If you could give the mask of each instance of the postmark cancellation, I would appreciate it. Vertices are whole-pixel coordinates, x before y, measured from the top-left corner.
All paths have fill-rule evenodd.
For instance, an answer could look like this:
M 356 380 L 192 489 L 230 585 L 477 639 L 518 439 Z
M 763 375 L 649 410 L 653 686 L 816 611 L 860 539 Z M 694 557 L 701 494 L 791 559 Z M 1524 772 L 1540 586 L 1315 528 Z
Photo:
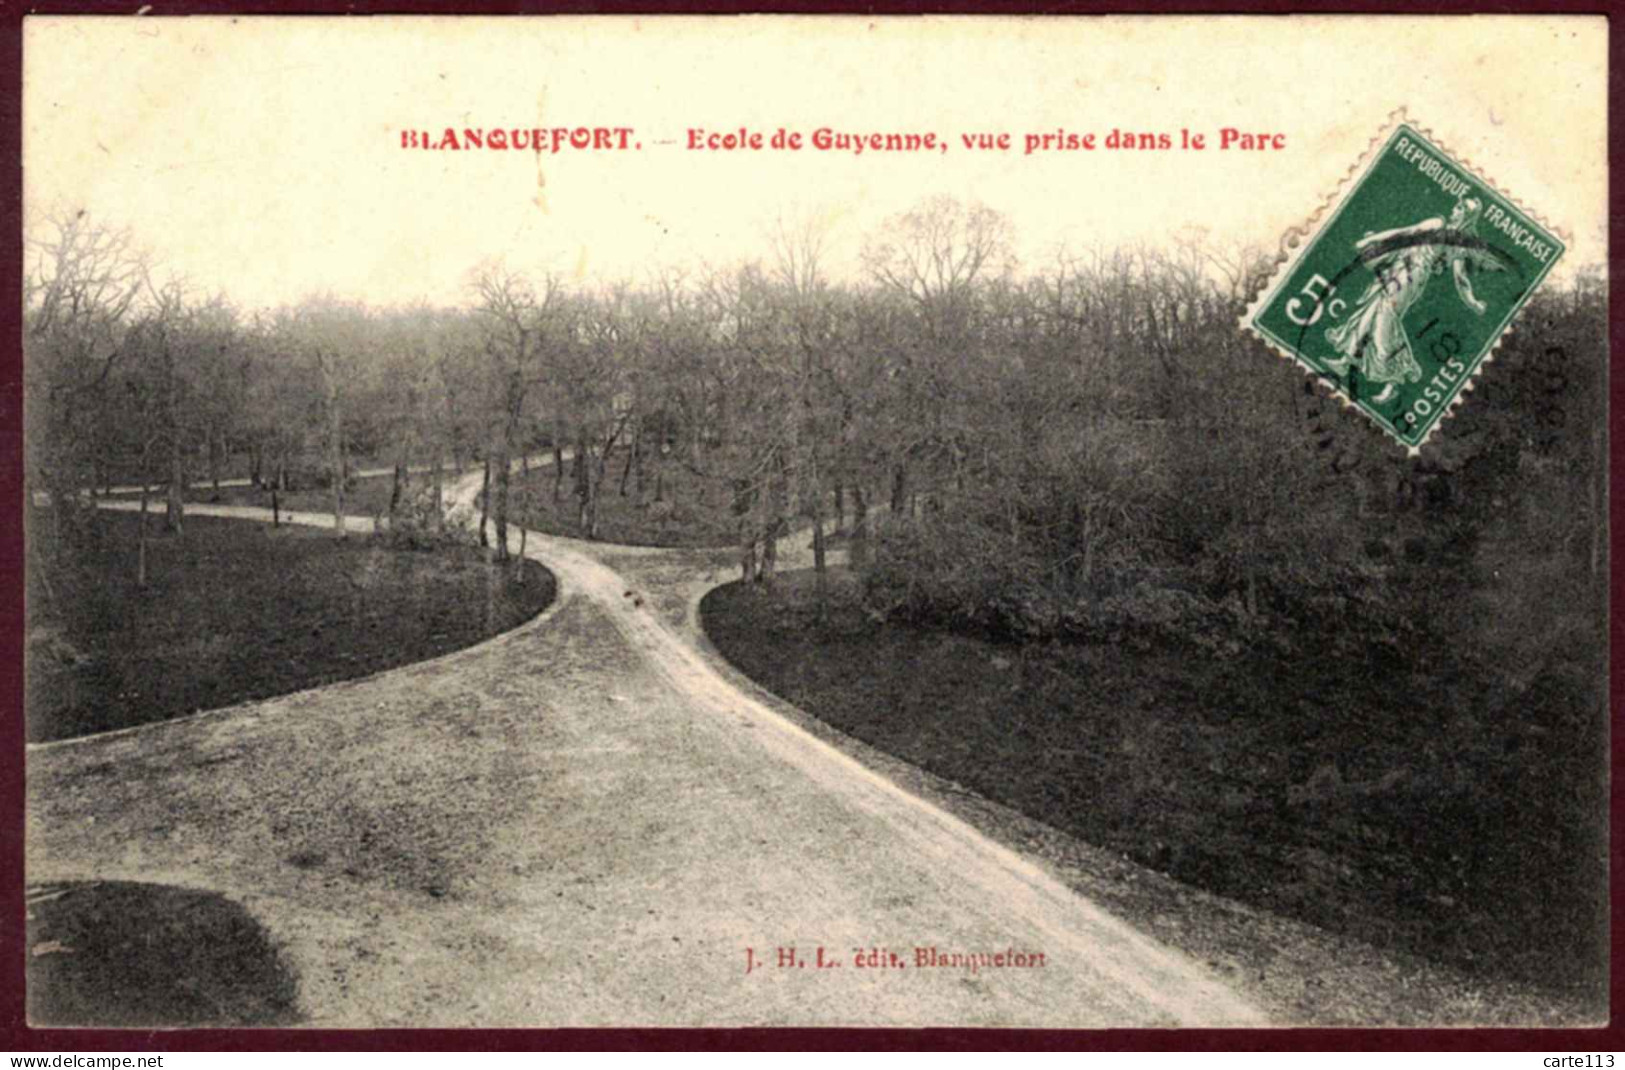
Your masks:
M 1332 197 L 1306 223 L 1284 236 L 1279 267 L 1244 315 L 1241 325 L 1292 361 L 1415 455 L 1466 395 L 1527 300 L 1565 252 L 1565 242 L 1533 212 L 1499 190 L 1429 132 L 1398 111 Z

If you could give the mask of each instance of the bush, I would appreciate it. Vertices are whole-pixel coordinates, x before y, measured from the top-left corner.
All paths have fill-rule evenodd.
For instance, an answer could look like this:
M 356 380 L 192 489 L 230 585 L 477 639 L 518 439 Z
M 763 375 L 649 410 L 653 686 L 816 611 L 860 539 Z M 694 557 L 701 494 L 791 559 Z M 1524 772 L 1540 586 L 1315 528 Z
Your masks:
M 1087 575 L 1058 576 L 1054 561 L 1036 552 L 1021 552 L 984 525 L 925 521 L 889 527 L 876 540 L 874 556 L 863 574 L 864 600 L 871 613 L 1006 641 L 1065 640 L 1129 645 L 1139 648 L 1188 645 L 1215 651 L 1236 651 L 1248 638 L 1246 615 L 1237 597 L 1219 601 L 1206 594 L 1197 575 L 1135 562 L 1122 555 L 1110 558 Z
M 1161 563 L 1152 519 L 1160 480 L 1157 461 L 1166 444 L 1162 424 L 1097 414 L 1076 414 L 1051 402 L 1017 393 L 1008 403 L 1007 419 L 989 426 L 974 461 L 937 475 L 936 486 L 924 496 L 922 509 L 875 518 L 870 559 L 863 568 L 866 597 L 874 611 L 1007 639 L 1036 640 L 1068 636 L 1081 606 L 1099 601 L 1105 583 L 1116 589 Z
M 478 543 L 477 534 L 450 514 L 436 509 L 432 487 L 425 487 L 410 495 L 400 503 L 393 517 L 375 516 L 375 536 L 392 549 L 433 550 L 456 546 L 472 546 Z
M 1188 646 L 1216 653 L 1239 654 L 1248 633 L 1246 614 L 1238 597 L 1219 602 L 1186 588 L 1142 579 L 1125 590 L 1076 604 L 1062 619 L 1067 636 L 1087 641 L 1129 645 L 1136 649 Z
M 1050 630 L 1045 623 L 1056 616 L 1036 575 L 1042 567 L 1029 556 L 1007 546 L 999 547 L 993 533 L 970 518 L 935 515 L 902 524 L 888 517 L 872 539 L 872 554 L 863 575 L 864 600 L 872 611 L 930 625 L 1009 638 L 1038 637 Z

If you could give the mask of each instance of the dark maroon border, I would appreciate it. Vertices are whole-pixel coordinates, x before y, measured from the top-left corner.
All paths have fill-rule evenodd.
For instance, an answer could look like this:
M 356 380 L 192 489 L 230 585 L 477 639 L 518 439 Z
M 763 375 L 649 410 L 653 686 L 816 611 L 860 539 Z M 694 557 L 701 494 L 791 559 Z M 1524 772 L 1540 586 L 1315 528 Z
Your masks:
M 1623 1049 L 1619 940 L 1613 942 L 1609 1027 L 1591 1030 L 1487 1029 L 1068 1030 L 898 1029 L 230 1030 L 144 1031 L 29 1029 L 24 1020 L 23 893 L 24 735 L 22 714 L 21 347 L 21 27 L 24 14 L 132 14 L 141 0 L 42 0 L 34 4 L 0 1 L 0 323 L 6 334 L 0 354 L 0 496 L 11 504 L 0 527 L 0 571 L 13 611 L 0 618 L 0 683 L 4 689 L 5 716 L 0 719 L 0 752 L 14 759 L 0 763 L 0 893 L 0 1050 L 70 1052 L 108 1051 L 411 1050 L 489 1051 L 610 1049 L 631 1050 L 1136 1050 L 1159 1051 L 1389 1050 L 1586 1052 Z M 1301 0 L 1115 0 L 1107 5 L 1063 0 L 998 3 L 991 0 L 877 0 L 861 3 L 820 0 L 699 0 L 692 2 L 573 0 L 378 0 L 151 0 L 149 16 L 200 14 L 633 14 L 752 13 L 937 14 L 1286 13 L 1310 7 Z M 1465 0 L 1344 1 L 1312 10 L 1345 13 L 1469 14 L 1474 13 L 1609 14 L 1602 0 L 1560 0 L 1484 3 Z M 1616 176 L 1610 175 L 1610 353 L 1624 350 L 1617 250 L 1625 246 L 1625 217 Z M 1609 34 L 1609 161 L 1621 162 L 1621 35 Z M 1611 434 L 1611 548 L 1617 550 L 1625 518 L 1625 435 Z M 1621 869 L 1620 827 L 1625 821 L 1619 728 L 1613 725 L 1610 870 Z M 1610 706 L 1617 706 L 1625 684 L 1618 666 L 1625 647 L 1625 620 L 1611 619 Z M 1617 432 L 1625 415 L 1625 373 L 1610 377 L 1610 430 Z M 1612 903 L 1613 933 L 1625 929 L 1625 904 L 1616 885 Z M 1617 605 L 1625 588 L 1612 571 L 1611 602 Z

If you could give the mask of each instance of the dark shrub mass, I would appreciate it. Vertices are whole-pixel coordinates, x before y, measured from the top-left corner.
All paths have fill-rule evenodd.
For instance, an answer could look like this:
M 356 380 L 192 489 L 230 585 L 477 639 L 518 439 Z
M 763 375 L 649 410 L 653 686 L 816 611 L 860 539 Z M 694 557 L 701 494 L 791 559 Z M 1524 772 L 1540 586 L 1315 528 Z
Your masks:
M 297 980 L 257 922 L 241 906 L 216 893 L 153 884 L 108 881 L 30 887 L 27 926 L 27 1002 L 29 1023 L 36 1027 L 169 1028 L 190 1027 L 271 1027 L 298 1024 Z

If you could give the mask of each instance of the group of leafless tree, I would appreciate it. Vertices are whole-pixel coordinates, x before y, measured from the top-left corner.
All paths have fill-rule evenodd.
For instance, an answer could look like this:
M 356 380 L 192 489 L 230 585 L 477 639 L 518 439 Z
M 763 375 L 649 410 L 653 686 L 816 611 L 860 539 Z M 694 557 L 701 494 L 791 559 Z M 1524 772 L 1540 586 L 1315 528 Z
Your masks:
M 1353 557 L 1370 519 L 1415 501 L 1488 447 L 1452 433 L 1419 466 L 1317 396 L 1295 371 L 1242 340 L 1234 322 L 1267 262 L 1187 243 L 1070 255 L 1018 272 L 1008 222 L 995 211 L 938 197 L 890 220 L 863 245 L 861 280 L 837 284 L 825 270 L 825 231 L 812 221 L 776 226 L 757 260 L 729 269 L 663 272 L 641 286 L 573 287 L 487 263 L 472 273 L 466 306 L 376 309 L 325 295 L 256 315 L 165 275 L 121 231 L 81 214 L 59 215 L 36 229 L 28 246 L 24 332 L 29 500 L 49 503 L 56 546 L 89 526 L 88 498 L 124 481 L 163 489 L 167 526 L 181 530 L 186 482 L 237 471 L 274 493 L 295 484 L 330 487 L 337 529 L 356 456 L 394 467 L 391 519 L 415 503 L 440 525 L 447 476 L 481 463 L 487 476 L 479 531 L 506 557 L 515 493 L 511 463 L 547 449 L 556 459 L 548 494 L 571 502 L 579 534 L 594 539 L 606 494 L 626 495 L 641 509 L 672 510 L 670 472 L 679 467 L 730 515 L 744 578 L 772 582 L 778 537 L 809 527 L 821 576 L 829 532 L 844 534 L 880 610 L 945 615 L 1039 635 L 1080 626 L 1076 612 L 1150 569 L 1192 563 L 1208 591 L 1231 591 L 1248 614 L 1260 613 L 1271 589 Z M 1577 410 L 1569 434 L 1545 453 L 1577 458 L 1578 493 L 1595 494 L 1601 455 Z M 1595 313 L 1601 293 L 1595 284 L 1546 299 L 1547 312 Z M 1583 406 L 1588 356 L 1578 342 L 1567 363 Z

